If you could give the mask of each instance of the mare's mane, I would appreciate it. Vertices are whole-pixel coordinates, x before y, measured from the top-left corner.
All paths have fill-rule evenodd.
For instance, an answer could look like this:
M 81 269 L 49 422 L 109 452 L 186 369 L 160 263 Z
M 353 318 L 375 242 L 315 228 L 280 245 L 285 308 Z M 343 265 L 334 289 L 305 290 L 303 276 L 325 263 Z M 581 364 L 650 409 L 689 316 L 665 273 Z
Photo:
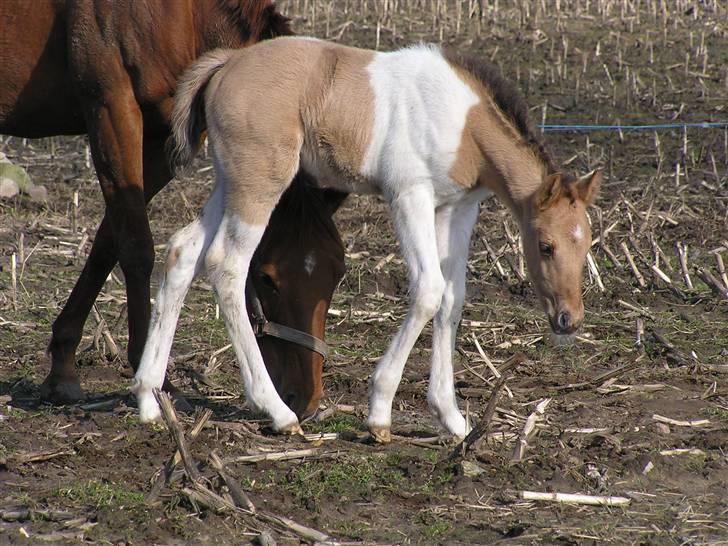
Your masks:
M 268 227 L 271 236 L 275 236 L 276 230 L 285 230 L 290 237 L 290 232 L 295 232 L 297 241 L 305 241 L 314 231 L 318 232 L 322 230 L 342 246 L 340 235 L 332 218 L 333 214 L 348 195 L 334 190 L 318 188 L 308 174 L 303 171 L 299 171 L 298 175 L 284 193 L 274 211 Z M 280 216 L 282 220 L 277 222 L 272 221 L 274 216 Z
M 546 146 L 540 131 L 532 124 L 528 114 L 528 106 L 518 89 L 512 82 L 503 77 L 499 69 L 492 64 L 472 55 L 456 52 L 450 49 L 445 49 L 442 54 L 448 62 L 460 68 L 470 74 L 489 91 L 496 105 L 524 139 L 535 155 L 547 167 L 547 174 L 555 173 L 560 171 Z M 562 173 L 565 182 L 571 182 L 573 176 Z
M 246 43 L 251 37 L 261 40 L 282 36 L 286 36 L 294 34 L 290 24 L 290 19 L 282 14 L 277 10 L 274 2 L 257 0 L 216 0 L 228 17 L 230 22 L 234 28 L 239 29 L 241 42 Z

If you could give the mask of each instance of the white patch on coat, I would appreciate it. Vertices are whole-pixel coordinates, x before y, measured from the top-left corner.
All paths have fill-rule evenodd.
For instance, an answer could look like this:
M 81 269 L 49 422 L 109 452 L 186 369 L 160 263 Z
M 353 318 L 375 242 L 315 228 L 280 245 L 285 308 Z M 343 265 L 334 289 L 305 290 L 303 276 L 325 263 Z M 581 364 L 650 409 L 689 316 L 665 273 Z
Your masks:
M 468 112 L 481 99 L 457 74 L 435 46 L 420 45 L 397 51 L 377 54 L 367 68 L 375 99 L 372 133 L 360 174 L 379 183 L 382 192 L 387 200 L 426 180 L 432 182 L 436 206 L 449 201 L 453 195 L 463 192 L 450 178 L 449 173 L 456 160 Z
M 311 276 L 313 272 L 316 265 L 316 260 L 313 250 L 306 255 L 304 262 L 304 269 L 309 276 Z
M 583 238 L 584 237 L 584 233 L 582 228 L 580 224 L 577 224 L 573 232 L 573 237 L 576 242 L 580 242 Z

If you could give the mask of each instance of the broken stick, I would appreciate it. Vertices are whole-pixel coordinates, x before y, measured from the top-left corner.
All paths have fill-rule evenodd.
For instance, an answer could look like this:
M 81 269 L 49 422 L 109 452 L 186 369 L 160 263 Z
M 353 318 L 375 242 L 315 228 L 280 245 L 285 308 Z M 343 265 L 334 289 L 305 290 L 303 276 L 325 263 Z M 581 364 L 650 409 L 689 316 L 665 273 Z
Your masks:
M 190 452 L 186 441 L 184 432 L 179 422 L 170 397 L 168 394 L 158 389 L 154 389 L 153 393 L 160 407 L 164 421 L 166 423 L 171 436 L 176 445 L 186 472 L 189 478 L 193 483 L 198 481 L 201 477 L 200 473 Z
M 178 449 L 174 454 L 169 458 L 165 465 L 156 477 L 156 479 L 146 500 L 147 504 L 153 504 L 161 491 L 164 485 L 168 483 L 170 484 L 176 481 L 174 477 L 174 471 L 176 467 L 181 461 L 181 455 Z M 212 415 L 212 410 L 206 409 L 198 418 L 191 430 L 189 436 L 189 443 L 192 444 L 209 420 Z
M 522 491 L 519 496 L 525 500 L 532 500 L 551 501 L 565 503 L 593 505 L 612 506 L 629 505 L 630 499 L 624 497 L 606 496 L 599 496 L 580 494 L 538 492 L 526 491 Z
M 500 371 L 502 375 L 495 385 L 484 413 L 480 421 L 470 432 L 465 438 L 462 443 L 457 446 L 450 456 L 451 460 L 459 456 L 464 458 L 470 451 L 478 445 L 483 438 L 487 438 L 488 433 L 501 391 L 507 381 L 510 377 L 516 367 L 527 359 L 523 353 L 518 353 L 506 362 Z
M 526 420 L 524 427 L 518 438 L 510 461 L 513 463 L 520 462 L 523 458 L 528 445 L 528 441 L 535 429 L 537 422 L 542 420 L 545 411 L 552 399 L 551 398 L 547 398 L 540 401 L 533 412 L 529 416 Z
M 234 502 L 238 507 L 249 510 L 252 514 L 256 514 L 256 508 L 248 496 L 239 484 L 227 473 L 221 460 L 216 452 L 211 452 L 209 459 L 212 467 L 216 470 L 227 486 L 231 496 Z

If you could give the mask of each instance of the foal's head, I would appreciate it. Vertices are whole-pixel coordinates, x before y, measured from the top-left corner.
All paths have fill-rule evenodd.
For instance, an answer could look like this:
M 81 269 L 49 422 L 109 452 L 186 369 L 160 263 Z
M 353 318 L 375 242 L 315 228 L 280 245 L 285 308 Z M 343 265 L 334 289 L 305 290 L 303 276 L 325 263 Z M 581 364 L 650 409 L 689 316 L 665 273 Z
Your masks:
M 586 213 L 586 209 L 595 198 L 602 176 L 600 171 L 595 171 L 579 179 L 574 179 L 558 173 L 547 175 L 530 203 L 530 221 L 524 222 L 524 252 L 535 289 L 547 315 L 552 329 L 557 334 L 571 334 L 581 326 L 584 315 L 581 286 L 582 273 L 587 253 L 591 245 L 591 232 Z
M 299 173 L 274 210 L 263 238 L 253 259 L 248 282 L 252 282 L 259 297 L 267 319 L 312 335 L 323 340 L 327 313 L 333 292 L 345 272 L 344 248 L 332 217 L 346 196 L 338 192 L 316 188 L 307 182 L 307 175 Z M 297 344 L 271 337 L 259 337 L 259 345 L 270 376 L 282 400 L 301 418 L 309 416 L 317 410 L 322 391 L 323 356 Z

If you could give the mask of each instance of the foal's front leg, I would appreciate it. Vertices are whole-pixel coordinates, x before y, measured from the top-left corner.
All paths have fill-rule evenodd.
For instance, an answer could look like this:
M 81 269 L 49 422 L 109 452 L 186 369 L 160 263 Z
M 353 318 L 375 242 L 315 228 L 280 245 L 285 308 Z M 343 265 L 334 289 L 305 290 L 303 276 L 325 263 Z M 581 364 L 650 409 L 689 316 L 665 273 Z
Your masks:
M 410 189 L 396 197 L 390 204 L 397 236 L 410 273 L 410 305 L 406 318 L 379 363 L 371 379 L 368 427 L 375 440 L 388 443 L 391 439 L 390 431 L 392 403 L 407 359 L 414 344 L 426 323 L 434 316 L 440 306 L 445 283 L 440 268 L 436 242 L 434 204 L 432 189 L 428 183 Z
M 465 282 L 468 250 L 473 228 L 478 215 L 480 196 L 474 195 L 471 199 L 443 207 L 436 212 L 437 241 L 441 267 L 446 283 L 441 305 L 433 321 L 432 361 L 428 392 L 428 404 L 444 428 L 454 435 L 462 438 L 468 433 L 467 425 L 458 407 L 455 395 L 452 359 L 458 325 L 461 317 L 465 293 Z
M 153 393 L 154 388 L 161 388 L 164 381 L 169 356 L 178 318 L 187 292 L 194 278 L 201 270 L 204 263 L 204 257 L 220 225 L 223 209 L 223 183 L 218 181 L 200 215 L 196 220 L 174 234 L 167 245 L 167 257 L 165 265 L 165 272 L 159 287 L 139 368 L 136 373 L 131 388 L 137 396 L 141 422 L 157 421 L 161 416 L 159 408 Z
M 302 433 L 296 414 L 282 401 L 269 375 L 255 337 L 246 309 L 245 285 L 252 257 L 264 233 L 265 225 L 254 225 L 246 223 L 234 213 L 226 212 L 216 236 L 208 252 L 205 260 L 209 277 L 214 287 L 218 300 L 239 364 L 247 399 L 254 408 L 271 416 L 273 429 L 284 434 L 295 434 Z M 260 208 L 267 207 L 269 216 L 275 201 L 268 207 L 266 203 L 259 203 Z

